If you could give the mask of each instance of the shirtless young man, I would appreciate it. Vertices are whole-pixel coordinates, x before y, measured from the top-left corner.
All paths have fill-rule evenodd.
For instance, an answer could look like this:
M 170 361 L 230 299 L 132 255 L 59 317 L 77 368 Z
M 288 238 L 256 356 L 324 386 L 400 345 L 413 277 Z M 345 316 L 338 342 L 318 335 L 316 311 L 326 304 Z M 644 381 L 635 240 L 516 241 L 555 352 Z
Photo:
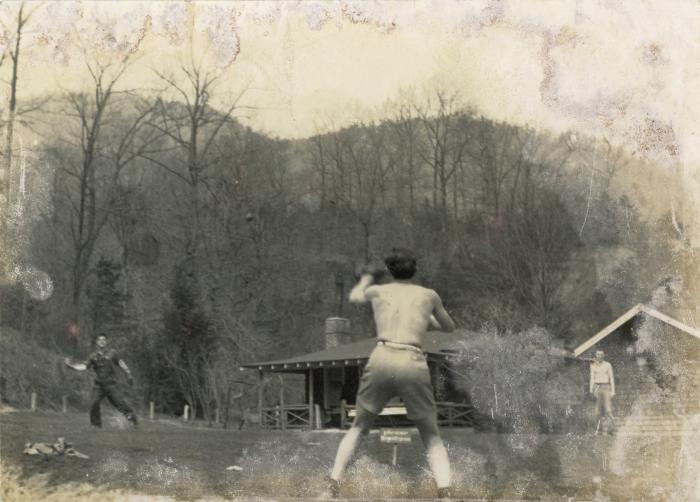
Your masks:
M 338 498 L 339 482 L 359 443 L 361 436 L 369 431 L 376 417 L 392 397 L 399 396 L 405 404 L 409 417 L 417 427 L 427 451 L 428 461 L 437 484 L 439 498 L 449 498 L 450 466 L 446 449 L 439 434 L 433 389 L 425 356 L 421 349 L 428 325 L 450 332 L 454 330 L 454 324 L 436 292 L 412 283 L 416 268 L 416 261 L 411 252 L 405 249 L 395 248 L 384 263 L 394 279 L 391 283 L 383 285 L 373 285 L 374 278 L 371 273 L 365 273 L 349 295 L 350 302 L 372 304 L 379 342 L 371 354 L 362 376 L 356 400 L 357 414 L 351 427 L 340 443 L 331 475 L 328 481 L 328 496 Z

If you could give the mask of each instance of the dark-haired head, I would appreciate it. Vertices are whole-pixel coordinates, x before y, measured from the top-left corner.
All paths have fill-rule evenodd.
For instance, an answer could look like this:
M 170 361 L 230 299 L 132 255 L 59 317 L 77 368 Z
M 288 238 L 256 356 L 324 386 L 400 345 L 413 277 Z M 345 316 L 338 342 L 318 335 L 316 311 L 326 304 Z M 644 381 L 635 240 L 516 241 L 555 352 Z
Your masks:
M 412 279 L 416 271 L 416 260 L 413 254 L 410 250 L 403 248 L 393 248 L 389 256 L 385 260 L 385 264 L 391 274 L 395 279 L 402 280 Z
M 99 349 L 103 348 L 107 345 L 108 341 L 107 335 L 104 333 L 99 333 L 96 339 L 95 338 L 95 343 Z

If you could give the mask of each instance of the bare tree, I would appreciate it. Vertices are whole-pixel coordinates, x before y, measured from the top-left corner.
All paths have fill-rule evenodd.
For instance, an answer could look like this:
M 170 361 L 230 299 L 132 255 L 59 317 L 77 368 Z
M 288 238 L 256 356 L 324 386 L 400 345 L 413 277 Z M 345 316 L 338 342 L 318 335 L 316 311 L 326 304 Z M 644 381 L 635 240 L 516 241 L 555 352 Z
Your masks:
M 322 212 L 326 209 L 328 202 L 328 185 L 331 177 L 330 168 L 330 162 L 325 139 L 320 133 L 311 138 L 311 169 L 318 174 L 319 207 Z
M 351 209 L 354 192 L 350 166 L 351 162 L 350 153 L 354 136 L 346 130 L 318 134 L 311 139 L 311 168 L 316 180 L 318 194 L 321 205 L 321 219 L 324 232 L 319 232 L 319 246 L 322 252 L 335 253 L 342 252 L 342 221 L 345 214 Z M 329 122 L 324 126 L 324 130 L 329 131 L 333 130 L 333 124 Z
M 575 161 L 582 167 L 582 173 L 586 178 L 586 205 L 583 218 L 579 228 L 579 235 L 582 236 L 592 210 L 596 205 L 600 206 L 601 197 L 607 197 L 610 192 L 611 185 L 617 174 L 629 164 L 630 159 L 621 148 L 615 147 L 606 139 L 599 140 L 594 138 L 581 138 L 569 144 Z
M 527 213 L 521 211 L 512 215 L 497 227 L 489 226 L 488 219 L 481 231 L 486 238 L 464 242 L 463 270 L 464 279 L 473 289 L 493 298 L 502 309 L 513 308 L 520 311 L 525 322 L 534 322 L 547 327 L 554 327 L 565 321 L 557 315 L 560 311 L 557 300 L 571 253 L 578 244 L 571 217 L 559 195 L 547 189 L 538 189 L 533 199 L 534 203 Z
M 413 223 L 416 209 L 416 200 L 419 188 L 418 184 L 419 174 L 423 165 L 422 158 L 422 138 L 420 133 L 421 126 L 415 111 L 415 104 L 409 101 L 398 103 L 394 116 L 390 123 L 396 137 L 396 145 L 397 161 L 394 173 L 397 190 L 397 204 L 400 211 L 402 207 L 403 189 L 405 185 L 408 190 L 408 211 Z
M 155 72 L 169 89 L 181 98 L 181 103 L 167 103 L 159 98 L 157 104 L 157 115 L 148 124 L 169 138 L 182 155 L 171 159 L 175 162 L 165 162 L 156 156 L 143 156 L 172 175 L 185 185 L 188 206 L 184 215 L 185 223 L 182 227 L 184 234 L 184 252 L 194 275 L 199 268 L 199 250 L 204 237 L 202 227 L 203 190 L 211 190 L 207 176 L 212 167 L 225 160 L 229 152 L 215 152 L 216 141 L 226 124 L 230 124 L 234 113 L 244 92 L 240 92 L 228 105 L 226 109 L 220 111 L 213 107 L 211 102 L 217 85 L 223 74 L 210 68 L 205 68 L 193 60 L 182 65 L 180 69 L 182 84 L 174 77 L 159 72 Z
M 375 125 L 367 125 L 363 124 L 343 131 L 350 138 L 346 144 L 350 182 L 352 189 L 348 206 L 355 215 L 361 227 L 363 243 L 362 252 L 367 261 L 370 257 L 370 241 L 379 212 L 380 206 L 386 199 L 388 175 L 393 169 L 395 162 L 395 157 L 386 144 L 386 130 Z
M 527 153 L 525 149 L 526 132 L 517 127 L 494 123 L 482 117 L 476 124 L 475 140 L 468 149 L 468 154 L 475 169 L 475 177 L 479 182 L 479 198 L 484 208 L 495 218 L 499 218 L 504 209 L 510 212 L 514 209 L 516 196 L 521 177 L 526 177 L 522 171 L 528 167 L 525 166 Z M 510 200 L 504 200 L 507 188 L 510 188 Z
M 86 63 L 93 88 L 90 92 L 73 92 L 68 94 L 65 115 L 77 123 L 75 128 L 65 127 L 61 146 L 52 149 L 61 179 L 59 192 L 66 201 L 69 208 L 68 224 L 72 251 L 71 276 L 71 319 L 75 326 L 80 327 L 82 299 L 86 276 L 98 240 L 106 223 L 118 208 L 118 202 L 123 193 L 119 188 L 121 175 L 125 168 L 149 150 L 158 135 L 146 130 L 145 125 L 152 110 L 147 107 L 136 108 L 131 116 L 122 113 L 129 103 L 128 96 L 117 90 L 116 86 L 129 66 L 129 56 L 115 63 L 104 63 L 86 56 Z M 125 99 L 116 100 L 117 95 Z
M 427 105 L 416 109 L 421 119 L 426 135 L 427 147 L 422 154 L 424 161 L 432 168 L 433 182 L 432 202 L 434 208 L 439 208 L 441 217 L 441 230 L 446 232 L 448 217 L 448 188 L 452 178 L 464 161 L 466 147 L 470 139 L 469 132 L 465 127 L 459 127 L 460 122 L 464 125 L 463 119 L 466 112 L 459 110 L 457 96 L 438 90 L 435 94 L 436 103 L 429 99 Z
M 157 101 L 157 113 L 149 122 L 151 127 L 163 134 L 173 149 L 167 156 L 145 155 L 146 159 L 169 174 L 179 203 L 178 216 L 182 224 L 172 238 L 177 243 L 181 273 L 192 302 L 186 307 L 199 312 L 209 327 L 186 342 L 176 340 L 175 354 L 168 357 L 169 364 L 177 371 L 180 391 L 209 418 L 214 404 L 222 406 L 225 400 L 214 363 L 207 359 L 214 352 L 234 368 L 248 347 L 257 347 L 251 329 L 237 329 L 242 325 L 268 321 L 261 313 L 260 302 L 269 297 L 268 258 L 271 249 L 270 236 L 276 223 L 276 207 L 285 207 L 286 162 L 283 142 L 270 140 L 241 125 L 233 116 L 244 107 L 239 104 L 245 89 L 233 97 L 221 110 L 213 102 L 224 74 L 193 59 L 181 66 L 177 75 L 156 74 L 170 92 L 180 99 L 175 102 Z M 174 322 L 163 336 L 170 338 L 181 328 Z
M 9 99 L 7 105 L 7 117 L 2 124 L 5 128 L 4 135 L 5 142 L 2 154 L 3 159 L 0 165 L 0 198 L 4 197 L 4 203 L 0 211 L 0 233 L 9 244 L 0 260 L 4 261 L 0 274 L 5 275 L 19 252 L 18 246 L 21 236 L 16 224 L 12 224 L 10 220 L 10 213 L 13 209 L 15 203 L 14 198 L 15 189 L 13 185 L 14 177 L 14 156 L 15 128 L 17 117 L 34 110 L 36 106 L 32 105 L 26 108 L 18 107 L 18 92 L 20 61 L 21 52 L 24 47 L 23 38 L 28 22 L 41 4 L 28 11 L 24 1 L 19 4 L 16 17 L 16 21 L 12 28 L 2 25 L 4 31 L 8 41 L 7 47 L 3 47 L 0 57 L 0 69 L 9 55 L 11 66 L 9 85 Z
M 9 100 L 5 125 L 4 171 L 5 169 L 2 191 L 5 195 L 5 211 L 9 211 L 12 203 L 12 192 L 11 188 L 12 178 L 12 167 L 14 136 L 14 129 L 17 110 L 17 95 L 19 76 L 20 53 L 22 45 L 22 40 L 23 32 L 27 24 L 37 7 L 28 12 L 25 11 L 25 2 L 21 2 L 18 10 L 16 23 L 13 36 L 14 47 L 9 47 L 0 57 L 0 67 L 8 54 L 12 65 L 11 70 Z

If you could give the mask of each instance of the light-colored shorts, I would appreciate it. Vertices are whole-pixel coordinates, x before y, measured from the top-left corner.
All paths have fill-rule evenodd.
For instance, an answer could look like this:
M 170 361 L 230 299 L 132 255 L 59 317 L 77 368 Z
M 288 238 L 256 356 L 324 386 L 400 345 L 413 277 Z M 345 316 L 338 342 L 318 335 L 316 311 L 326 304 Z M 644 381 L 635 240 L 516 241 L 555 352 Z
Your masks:
M 400 397 L 406 407 L 408 418 L 412 420 L 418 420 L 430 415 L 436 416 L 436 408 L 430 375 L 425 355 L 418 350 L 411 350 L 395 348 L 380 344 L 372 352 L 362 375 L 356 401 L 356 405 L 373 414 L 379 414 L 389 400 L 396 396 Z

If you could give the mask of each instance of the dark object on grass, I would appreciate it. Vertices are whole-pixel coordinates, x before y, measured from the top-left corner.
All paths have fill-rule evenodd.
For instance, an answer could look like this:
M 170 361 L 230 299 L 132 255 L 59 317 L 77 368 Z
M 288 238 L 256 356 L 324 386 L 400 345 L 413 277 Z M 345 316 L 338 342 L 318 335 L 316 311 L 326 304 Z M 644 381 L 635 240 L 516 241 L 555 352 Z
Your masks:
M 452 496 L 449 488 L 443 487 L 445 488 L 438 488 L 438 493 L 437 498 L 440 499 L 448 499 L 452 498 Z
M 339 498 L 340 486 L 338 481 L 329 476 L 325 478 L 326 488 L 326 492 L 324 495 L 331 499 L 335 499 Z
M 27 455 L 41 455 L 45 457 L 63 455 L 86 459 L 90 458 L 86 455 L 81 453 L 74 449 L 72 443 L 66 441 L 60 436 L 55 444 L 50 444 L 41 442 L 35 443 L 30 442 L 25 444 L 24 453 Z

